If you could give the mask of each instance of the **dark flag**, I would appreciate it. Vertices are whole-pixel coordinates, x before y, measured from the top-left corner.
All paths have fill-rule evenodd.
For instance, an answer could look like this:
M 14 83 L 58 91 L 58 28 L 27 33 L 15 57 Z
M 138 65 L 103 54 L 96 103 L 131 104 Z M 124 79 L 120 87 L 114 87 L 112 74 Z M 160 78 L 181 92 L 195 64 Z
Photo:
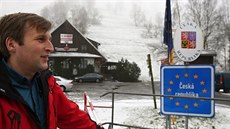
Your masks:
M 172 29 L 172 25 L 171 12 L 171 7 L 170 0 L 166 0 L 165 16 L 164 23 L 164 42 L 163 40 L 164 44 L 166 44 L 168 47 L 168 59 L 170 59 L 169 61 L 169 63 L 173 63 L 170 60 L 173 60 L 169 58 L 171 57 L 172 58 L 173 58 L 171 54 L 174 54 L 171 52 L 173 48 Z

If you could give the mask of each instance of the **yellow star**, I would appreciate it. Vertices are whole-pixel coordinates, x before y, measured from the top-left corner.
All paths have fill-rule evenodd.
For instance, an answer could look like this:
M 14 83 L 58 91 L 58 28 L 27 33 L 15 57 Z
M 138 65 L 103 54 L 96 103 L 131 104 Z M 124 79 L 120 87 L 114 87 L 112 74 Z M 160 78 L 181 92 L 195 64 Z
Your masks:
M 183 75 L 186 77 L 190 76 L 186 73 L 186 74 Z
M 170 97 L 170 100 L 173 100 L 173 97 Z
M 203 85 L 206 83 L 203 81 L 201 81 L 200 84 Z
M 181 77 L 177 74 L 176 77 L 177 78 Z
M 203 89 L 202 92 L 205 93 L 208 91 L 205 89 Z
M 194 107 L 198 107 L 198 104 L 196 103 L 194 103 Z
M 187 105 L 185 105 L 184 108 L 187 109 L 190 107 Z
M 195 74 L 194 77 L 194 79 L 197 79 L 198 77 L 199 76 Z
M 170 82 L 171 86 L 173 83 L 172 79 Z
M 171 92 L 172 91 L 171 88 L 168 88 L 168 92 Z
M 181 104 L 178 102 L 175 103 L 177 107 L 178 106 Z

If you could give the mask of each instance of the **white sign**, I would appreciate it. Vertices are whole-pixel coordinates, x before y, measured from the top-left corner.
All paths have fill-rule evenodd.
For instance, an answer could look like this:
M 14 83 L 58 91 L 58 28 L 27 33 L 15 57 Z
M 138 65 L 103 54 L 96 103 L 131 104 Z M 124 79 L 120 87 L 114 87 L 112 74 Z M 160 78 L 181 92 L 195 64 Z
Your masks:
M 184 22 L 178 27 L 175 33 L 174 42 L 174 46 L 175 52 L 179 58 L 185 62 L 191 62 L 195 60 L 200 56 L 201 50 L 203 50 L 203 37 L 201 29 L 193 22 Z
M 60 43 L 63 44 L 73 44 L 73 34 L 60 34 Z

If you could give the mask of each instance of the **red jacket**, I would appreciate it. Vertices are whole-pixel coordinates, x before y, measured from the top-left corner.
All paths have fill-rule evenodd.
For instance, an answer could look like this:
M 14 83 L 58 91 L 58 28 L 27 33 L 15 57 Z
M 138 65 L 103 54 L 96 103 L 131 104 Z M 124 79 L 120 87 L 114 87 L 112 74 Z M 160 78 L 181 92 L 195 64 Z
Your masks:
M 78 105 L 68 99 L 64 94 L 61 89 L 56 83 L 54 77 L 46 72 L 42 73 L 40 78 L 41 82 L 40 88 L 44 97 L 45 105 L 47 108 L 46 114 L 47 116 L 47 129 L 56 129 L 57 127 L 61 129 L 94 129 L 99 128 L 96 123 L 92 121 L 87 113 L 79 109 Z M 38 118 L 15 89 L 11 85 L 10 81 L 8 77 L 4 72 L 0 59 L 0 129 L 42 129 Z

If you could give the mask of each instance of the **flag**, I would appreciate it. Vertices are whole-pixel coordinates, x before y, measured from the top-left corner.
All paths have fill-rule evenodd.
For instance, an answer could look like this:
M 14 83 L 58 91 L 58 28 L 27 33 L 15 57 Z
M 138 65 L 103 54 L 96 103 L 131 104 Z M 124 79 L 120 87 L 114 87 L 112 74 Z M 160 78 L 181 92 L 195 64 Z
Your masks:
M 172 26 L 171 11 L 171 7 L 170 0 L 166 0 L 165 16 L 164 23 L 164 42 L 163 40 L 164 44 L 166 44 L 168 47 L 168 55 L 169 63 L 171 64 L 173 61 L 173 56 L 170 54 L 174 54 L 172 52 L 173 46 L 172 31 Z M 171 56 L 172 58 L 172 59 L 170 58 Z

